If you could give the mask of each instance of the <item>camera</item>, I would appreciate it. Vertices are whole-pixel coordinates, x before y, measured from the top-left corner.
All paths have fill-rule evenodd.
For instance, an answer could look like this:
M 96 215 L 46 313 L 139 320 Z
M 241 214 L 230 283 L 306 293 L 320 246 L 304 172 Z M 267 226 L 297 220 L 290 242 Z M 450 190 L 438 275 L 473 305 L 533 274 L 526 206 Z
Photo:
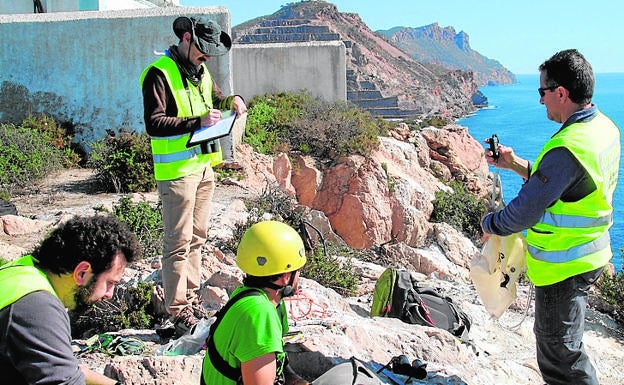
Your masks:
M 498 159 L 499 155 L 499 147 L 498 149 L 499 144 L 499 140 L 497 134 L 493 134 L 489 140 L 489 148 L 492 153 L 492 158 L 496 160 Z

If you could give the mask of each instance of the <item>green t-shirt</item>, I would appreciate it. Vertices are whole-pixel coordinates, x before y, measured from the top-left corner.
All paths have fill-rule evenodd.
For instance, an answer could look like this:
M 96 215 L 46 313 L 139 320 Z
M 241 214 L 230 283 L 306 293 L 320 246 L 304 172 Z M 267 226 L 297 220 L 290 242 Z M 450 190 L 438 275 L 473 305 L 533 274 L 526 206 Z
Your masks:
M 283 344 L 283 335 L 288 332 L 288 326 L 285 306 L 282 300 L 280 304 L 282 317 L 264 291 L 259 295 L 251 295 L 238 300 L 227 312 L 215 331 L 213 338 L 218 354 L 234 368 L 241 368 L 241 362 L 245 362 L 272 352 L 276 353 L 278 374 L 282 372 L 285 359 Z M 220 374 L 212 364 L 207 352 L 204 358 L 204 379 L 207 385 L 230 385 L 237 383 Z M 232 297 L 241 291 L 250 288 L 242 286 L 232 292 Z

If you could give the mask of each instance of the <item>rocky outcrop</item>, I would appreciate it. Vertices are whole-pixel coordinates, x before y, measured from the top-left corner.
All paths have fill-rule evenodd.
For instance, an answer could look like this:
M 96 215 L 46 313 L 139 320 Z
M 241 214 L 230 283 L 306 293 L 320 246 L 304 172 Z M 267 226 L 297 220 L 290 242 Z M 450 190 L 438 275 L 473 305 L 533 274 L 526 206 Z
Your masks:
M 434 167 L 441 176 L 481 179 L 480 145 L 466 137 L 467 133 L 459 127 L 442 130 L 430 128 L 414 133 L 402 124 L 381 140 L 380 149 L 369 158 L 355 157 L 344 158 L 334 165 L 320 165 L 306 156 L 266 156 L 255 153 L 246 145 L 237 147 L 237 159 L 244 164 L 246 177 L 242 180 L 228 178 L 219 183 L 213 199 L 208 244 L 204 247 L 201 297 L 210 309 L 216 309 L 224 303 L 233 289 L 241 283 L 242 273 L 235 265 L 233 252 L 219 246 L 231 238 L 236 223 L 246 221 L 248 214 L 243 200 L 266 190 L 268 184 L 278 184 L 302 201 L 351 216 L 367 235 L 359 238 L 347 229 L 345 233 L 361 242 L 382 242 L 388 234 L 411 233 L 403 240 L 375 246 L 376 263 L 350 259 L 358 277 L 357 295 L 346 298 L 312 280 L 301 278 L 301 294 L 286 301 L 294 337 L 287 345 L 291 361 L 300 374 L 311 380 L 335 364 L 355 356 L 370 365 L 383 365 L 400 353 L 427 363 L 428 377 L 420 383 L 456 385 L 527 384 L 541 383 L 535 360 L 530 290 L 521 284 L 518 299 L 500 322 L 492 320 L 480 303 L 468 277 L 468 263 L 479 251 L 473 243 L 447 224 L 427 222 L 433 192 L 445 185 L 434 176 Z M 402 266 L 416 271 L 422 285 L 431 286 L 453 299 L 473 320 L 468 341 L 460 341 L 444 330 L 405 323 L 398 320 L 369 316 L 372 292 L 377 278 L 388 265 Z M 141 339 L 148 347 L 142 356 L 111 356 L 98 353 L 80 355 L 81 362 L 129 385 L 198 384 L 204 351 L 167 356 L 155 355 L 169 341 L 160 339 L 153 330 L 122 330 L 115 334 Z M 32 195 L 15 199 L 19 212 L 34 219 L 56 223 L 70 214 L 93 215 L 93 207 L 118 200 L 119 195 L 87 195 L 52 186 Z M 590 309 L 584 346 L 597 364 L 601 384 L 620 384 L 624 345 L 613 330 L 617 325 Z M 145 282 L 159 283 L 158 261 L 140 261 L 127 268 L 121 286 Z M 320 210 L 310 210 L 308 218 L 325 234 L 332 234 L 331 217 Z M 136 194 L 133 199 L 156 202 L 158 194 Z M 376 210 L 374 214 L 388 223 L 372 223 L 362 216 Z M 2 233 L 0 239 L 15 243 L 21 236 Z M 488 191 L 486 178 L 483 186 L 475 182 L 475 191 Z M 40 238 L 44 233 L 31 222 L 33 232 Z M 333 234 L 331 241 L 337 244 L 342 237 Z M 50 178 L 50 183 L 61 183 L 64 178 Z M 375 208 L 378 202 L 391 215 Z M 348 224 L 348 218 L 332 218 Z M 403 384 L 408 377 L 398 377 Z M 382 375 L 387 384 L 394 383 Z M 323 204 L 320 194 L 328 200 Z
M 411 246 L 422 246 L 433 231 L 428 219 L 433 209 L 432 203 L 436 191 L 449 188 L 443 183 L 452 179 L 464 181 L 470 190 L 483 197 L 489 190 L 488 171 L 481 146 L 470 136 L 465 128 L 453 125 L 446 129 L 426 128 L 419 133 L 411 132 L 403 124 L 389 137 L 380 138 L 381 147 L 368 158 L 356 155 L 341 158 L 329 166 L 320 164 L 308 156 L 294 155 L 289 158 L 280 157 L 274 162 L 287 164 L 292 158 L 293 165 L 280 165 L 279 170 L 292 170 L 290 178 L 282 174 L 276 175 L 276 181 L 287 191 L 293 191 L 300 204 L 322 212 L 327 216 L 334 231 L 351 247 L 365 249 L 393 242 L 401 242 Z M 264 183 L 270 166 L 259 164 L 255 159 L 249 159 L 249 176 L 261 175 Z M 242 146 L 240 155 L 251 154 L 250 150 Z M 250 181 L 250 185 L 260 185 L 261 181 Z

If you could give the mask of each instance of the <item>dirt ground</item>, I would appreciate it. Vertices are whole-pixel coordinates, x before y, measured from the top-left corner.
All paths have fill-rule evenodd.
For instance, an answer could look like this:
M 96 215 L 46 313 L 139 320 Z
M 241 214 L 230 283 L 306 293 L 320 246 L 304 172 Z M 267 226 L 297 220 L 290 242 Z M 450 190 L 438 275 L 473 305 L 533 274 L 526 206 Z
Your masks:
M 18 215 L 39 221 L 39 231 L 25 234 L 9 236 L 0 230 L 0 246 L 7 245 L 5 249 L 5 259 L 12 259 L 25 250 L 29 251 L 42 239 L 52 226 L 75 215 L 95 215 L 100 209 L 112 210 L 113 206 L 126 194 L 106 193 L 97 190 L 94 177 L 96 172 L 92 169 L 78 168 L 71 168 L 47 178 L 34 188 L 13 194 L 10 201 L 16 205 L 18 211 Z M 213 201 L 217 211 L 220 204 L 226 204 L 237 198 L 247 197 L 254 194 L 234 181 L 226 180 L 217 183 Z M 143 200 L 156 203 L 159 199 L 156 191 L 147 193 L 137 193 L 131 194 L 135 201 Z

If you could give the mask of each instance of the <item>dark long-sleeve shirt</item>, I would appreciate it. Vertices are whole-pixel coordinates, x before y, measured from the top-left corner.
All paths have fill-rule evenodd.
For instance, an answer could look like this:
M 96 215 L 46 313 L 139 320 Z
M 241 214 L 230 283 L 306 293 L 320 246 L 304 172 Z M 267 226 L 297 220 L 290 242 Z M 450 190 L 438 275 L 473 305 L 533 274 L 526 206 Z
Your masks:
M 78 360 L 74 357 L 71 346 L 70 322 L 66 311 L 61 301 L 52 294 L 45 291 L 36 291 L 21 298 L 14 303 L 0 310 L 0 372 L 2 376 L 0 383 L 16 385 L 27 384 L 52 384 L 85 385 L 85 376 L 80 369 Z
M 577 201 L 591 193 L 597 188 L 589 175 L 569 150 L 564 147 L 557 147 L 547 152 L 539 163 L 538 170 L 532 174 L 522 187 L 517 196 L 501 211 L 487 215 L 482 222 L 483 230 L 488 233 L 505 236 L 525 230 L 536 224 L 542 216 L 547 208 L 554 204 L 559 199 L 566 202 L 572 202 Z M 580 111 L 572 115 L 555 135 L 572 123 L 590 120 L 594 118 L 599 110 L 593 105 L 591 108 Z

